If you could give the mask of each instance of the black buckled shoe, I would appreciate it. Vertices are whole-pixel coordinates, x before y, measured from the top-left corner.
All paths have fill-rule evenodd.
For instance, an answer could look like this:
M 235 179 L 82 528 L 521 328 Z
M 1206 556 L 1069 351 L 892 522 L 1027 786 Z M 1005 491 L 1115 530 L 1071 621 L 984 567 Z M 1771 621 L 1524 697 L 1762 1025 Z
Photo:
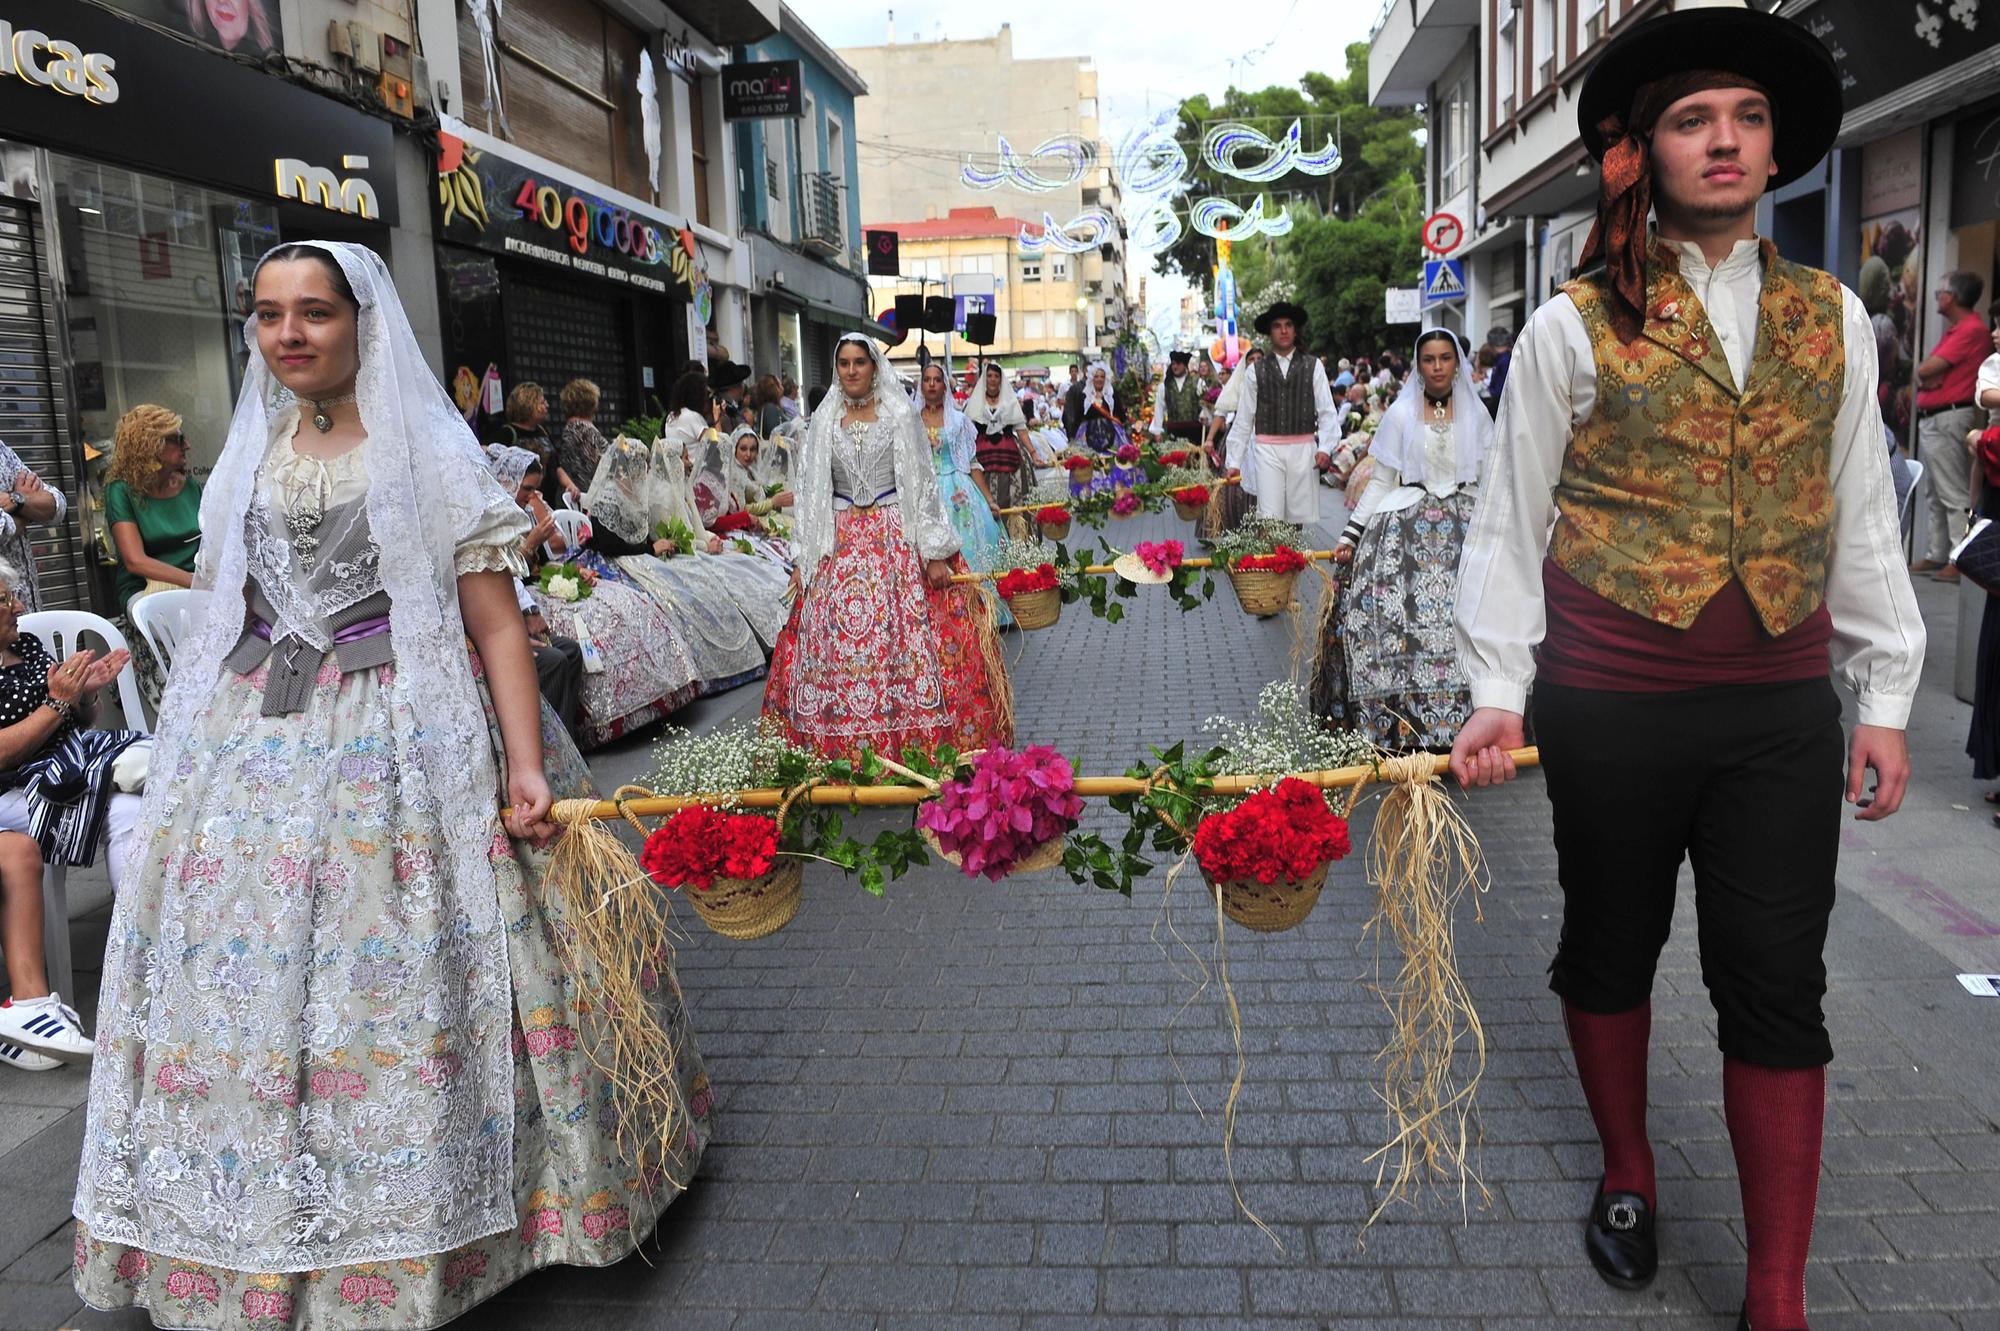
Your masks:
M 1658 1261 L 1653 1211 L 1639 1194 L 1604 1191 L 1601 1182 L 1584 1227 L 1584 1246 L 1591 1263 L 1607 1282 L 1621 1289 L 1634 1290 L 1646 1287 L 1656 1276 Z

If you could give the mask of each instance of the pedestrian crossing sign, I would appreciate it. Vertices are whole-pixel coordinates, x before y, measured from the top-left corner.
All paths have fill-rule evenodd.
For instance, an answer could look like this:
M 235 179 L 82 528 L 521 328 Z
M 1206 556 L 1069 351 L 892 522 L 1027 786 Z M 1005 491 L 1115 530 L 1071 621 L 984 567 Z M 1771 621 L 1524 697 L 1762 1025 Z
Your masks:
M 1425 260 L 1423 282 L 1423 300 L 1426 306 L 1465 299 L 1466 292 L 1462 260 L 1452 259 Z

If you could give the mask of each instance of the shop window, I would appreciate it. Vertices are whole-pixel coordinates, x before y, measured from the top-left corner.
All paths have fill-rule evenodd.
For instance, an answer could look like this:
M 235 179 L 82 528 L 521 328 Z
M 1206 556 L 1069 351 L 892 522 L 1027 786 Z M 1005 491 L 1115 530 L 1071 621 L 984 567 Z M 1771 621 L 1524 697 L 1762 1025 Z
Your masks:
M 802 353 L 802 331 L 800 315 L 794 311 L 779 312 L 777 332 L 779 355 L 779 374 L 790 376 L 793 381 L 801 386 L 800 398 L 802 403 L 807 382 Z
M 216 461 L 227 434 L 248 356 L 241 333 L 251 305 L 250 277 L 259 256 L 279 240 L 275 207 L 96 163 L 52 154 L 51 171 L 63 239 L 70 340 L 83 439 L 102 448 L 108 446 L 120 416 L 135 404 L 158 403 L 183 416 L 193 473 L 203 477 Z
M 690 137 L 693 155 L 693 216 L 695 221 L 705 226 L 712 226 L 710 195 L 710 164 L 707 95 L 712 79 L 702 78 L 694 81 L 687 90 L 690 110 Z

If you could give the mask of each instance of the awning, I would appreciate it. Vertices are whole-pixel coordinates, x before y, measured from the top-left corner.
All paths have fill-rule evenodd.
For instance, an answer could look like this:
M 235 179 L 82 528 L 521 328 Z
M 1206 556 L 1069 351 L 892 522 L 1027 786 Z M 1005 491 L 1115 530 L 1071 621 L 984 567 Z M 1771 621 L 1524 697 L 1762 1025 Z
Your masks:
M 891 342 L 896 341 L 896 333 L 870 315 L 824 301 L 817 300 L 787 289 L 772 287 L 765 292 L 768 296 L 790 306 L 798 308 L 815 317 L 815 321 L 835 325 L 841 332 L 860 331 L 879 340 Z

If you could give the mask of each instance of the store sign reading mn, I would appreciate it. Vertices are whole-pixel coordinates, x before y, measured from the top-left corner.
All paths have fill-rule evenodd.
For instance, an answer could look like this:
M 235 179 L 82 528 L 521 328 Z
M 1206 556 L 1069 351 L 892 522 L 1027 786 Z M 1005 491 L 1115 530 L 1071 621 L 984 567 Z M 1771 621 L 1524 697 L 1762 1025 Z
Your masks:
M 722 70 L 724 120 L 795 118 L 803 116 L 803 91 L 802 62 L 798 60 L 732 63 Z

